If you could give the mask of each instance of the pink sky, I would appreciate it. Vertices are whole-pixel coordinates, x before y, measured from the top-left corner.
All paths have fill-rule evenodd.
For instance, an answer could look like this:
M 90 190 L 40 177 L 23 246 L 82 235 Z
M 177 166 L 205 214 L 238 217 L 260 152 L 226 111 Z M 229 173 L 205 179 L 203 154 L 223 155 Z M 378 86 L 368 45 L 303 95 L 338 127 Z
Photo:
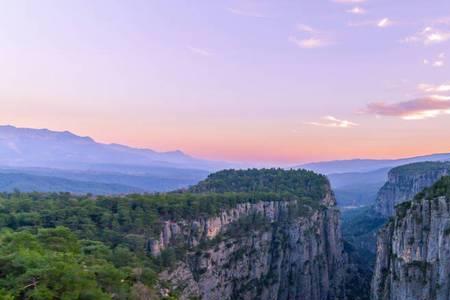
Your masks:
M 444 0 L 416 3 L 407 0 L 391 1 L 364 1 L 358 5 L 331 1 L 217 1 L 194 4 L 181 1 L 176 5 L 163 1 L 134 1 L 128 2 L 102 1 L 16 1 L 0 3 L 0 123 L 24 127 L 66 130 L 104 142 L 114 142 L 164 151 L 180 149 L 194 156 L 216 159 L 295 163 L 304 161 L 361 157 L 386 158 L 450 151 L 450 12 L 450 2 Z

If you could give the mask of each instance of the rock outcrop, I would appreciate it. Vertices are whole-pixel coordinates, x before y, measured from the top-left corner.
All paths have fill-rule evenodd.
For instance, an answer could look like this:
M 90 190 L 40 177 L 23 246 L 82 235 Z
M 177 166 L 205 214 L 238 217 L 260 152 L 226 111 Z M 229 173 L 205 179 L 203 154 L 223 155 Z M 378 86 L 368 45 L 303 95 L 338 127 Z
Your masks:
M 165 221 L 159 237 L 159 239 L 149 240 L 149 247 L 150 251 L 153 256 L 158 256 L 161 252 L 169 247 L 175 247 L 181 242 L 188 247 L 192 248 L 198 246 L 203 241 L 213 239 L 221 233 L 225 233 L 230 224 L 234 223 L 242 218 L 258 214 L 264 217 L 266 221 L 271 223 L 276 221 L 287 208 L 290 202 L 268 201 L 262 201 L 254 203 L 242 203 L 231 209 L 223 211 L 217 216 L 187 221 L 186 220 L 176 221 Z
M 395 217 L 379 232 L 377 247 L 377 256 L 371 294 L 372 300 L 446 300 L 450 298 L 450 177 L 444 177 L 432 187 L 417 195 L 412 202 L 405 202 L 397 206 Z
M 179 293 L 180 299 L 225 300 L 229 299 L 294 300 L 320 300 L 345 299 L 345 258 L 340 228 L 340 214 L 333 194 L 325 178 L 326 187 L 325 196 L 318 200 L 304 199 L 294 199 L 287 195 L 285 200 L 271 201 L 266 199 L 249 203 L 241 203 L 230 209 L 221 211 L 219 215 L 189 220 L 166 221 L 159 237 L 151 241 L 149 246 L 154 256 L 164 255 L 164 251 L 172 249 L 186 249 L 186 254 L 171 268 L 160 273 L 160 279 Z
M 431 186 L 443 176 L 450 174 L 450 162 L 420 162 L 397 167 L 391 170 L 388 175 L 388 180 L 378 193 L 376 203 L 376 209 L 379 214 L 389 217 L 393 215 L 395 205 L 410 200 L 418 193 L 424 189 Z

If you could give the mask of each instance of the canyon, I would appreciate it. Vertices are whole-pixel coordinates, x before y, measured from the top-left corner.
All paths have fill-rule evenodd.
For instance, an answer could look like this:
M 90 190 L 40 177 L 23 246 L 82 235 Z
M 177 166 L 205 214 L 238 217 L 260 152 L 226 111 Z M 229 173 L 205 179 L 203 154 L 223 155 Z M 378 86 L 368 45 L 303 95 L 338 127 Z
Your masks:
M 258 201 L 251 203 L 242 203 L 230 209 L 222 211 L 216 216 L 191 220 L 166 221 L 158 238 L 149 242 L 152 254 L 159 255 L 167 248 L 188 247 L 187 255 L 171 269 L 161 273 L 161 279 L 180 292 L 180 299 L 191 299 L 196 297 L 200 299 L 305 299 L 345 299 L 345 272 L 346 264 L 340 227 L 340 215 L 335 199 L 328 182 L 323 180 L 325 192 L 321 199 L 313 199 L 310 204 L 297 200 L 291 200 L 287 197 L 278 201 Z
M 388 180 L 378 193 L 375 207 L 377 212 L 387 217 L 392 216 L 394 212 L 395 205 L 413 199 L 415 195 L 424 189 L 432 185 L 443 176 L 450 174 L 450 163 L 446 162 L 420 162 L 397 167 L 389 171 L 388 176 Z
M 371 294 L 372 300 L 395 300 L 420 299 L 439 300 L 450 299 L 450 281 L 448 275 L 450 271 L 450 177 L 444 177 L 431 187 L 416 195 L 413 201 L 400 204 L 397 208 L 394 217 L 383 228 L 379 234 L 377 244 L 377 256 Z

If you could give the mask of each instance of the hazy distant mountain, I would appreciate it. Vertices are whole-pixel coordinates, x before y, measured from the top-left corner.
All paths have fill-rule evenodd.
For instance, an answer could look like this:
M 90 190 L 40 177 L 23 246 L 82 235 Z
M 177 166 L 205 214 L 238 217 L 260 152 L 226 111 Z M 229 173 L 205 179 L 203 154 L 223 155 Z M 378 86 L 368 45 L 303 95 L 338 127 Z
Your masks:
M 180 151 L 166 152 L 158 152 L 147 149 L 139 149 L 117 144 L 101 144 L 88 137 L 81 137 L 69 132 L 59 132 L 42 129 L 17 128 L 12 126 L 0 126 L 0 191 L 10 191 L 14 189 L 25 191 L 65 191 L 77 193 L 112 194 L 120 194 L 134 192 L 159 192 L 177 189 L 192 185 L 203 179 L 212 171 L 218 170 L 230 166 L 226 163 L 203 160 L 194 158 Z
M 339 173 L 362 172 L 368 172 L 378 170 L 384 168 L 391 168 L 410 163 L 428 161 L 445 161 L 450 160 L 450 153 L 446 153 L 442 154 L 435 154 L 408 158 L 385 160 L 367 159 L 363 159 L 341 160 L 320 162 L 310 163 L 298 166 L 296 167 L 306 169 L 325 174 Z
M 199 169 L 212 170 L 223 168 L 226 164 L 222 163 L 196 159 L 187 155 L 180 151 L 166 152 L 158 152 L 147 149 L 139 149 L 117 144 L 106 144 L 98 143 L 89 137 L 81 137 L 67 131 L 61 132 L 51 131 L 47 129 L 38 129 L 18 128 L 11 126 L 0 126 L 0 166 L 17 167 L 36 167 L 78 168 L 82 169 L 99 165 L 105 166 L 109 164 L 118 165 L 153 166 Z
M 361 206 L 374 204 L 378 190 L 381 188 L 386 181 L 389 170 L 395 167 L 411 163 L 429 161 L 446 161 L 450 160 L 450 153 L 436 154 L 407 158 L 387 160 L 364 159 L 342 160 L 320 162 L 305 164 L 297 167 L 310 170 L 327 175 L 330 180 L 331 185 L 335 193 L 337 200 L 339 206 Z
M 23 192 L 68 192 L 78 194 L 85 194 L 89 193 L 96 194 L 119 194 L 140 193 L 146 191 L 135 187 L 118 184 L 111 184 L 78 180 L 72 180 L 58 177 L 42 176 L 19 173 L 0 173 L 0 191 L 5 192 L 12 192 L 16 190 Z
M 378 170 L 366 172 L 338 173 L 326 175 L 329 179 L 337 200 L 338 205 L 342 207 L 355 206 L 365 206 L 375 203 L 377 193 L 387 180 L 387 176 L 390 168 L 384 168 Z
M 9 192 L 15 189 L 22 191 L 45 191 L 50 192 L 54 191 L 63 192 L 81 193 L 104 194 L 119 194 L 149 192 L 165 192 L 190 186 L 206 178 L 209 172 L 204 170 L 153 167 L 149 167 L 144 170 L 135 171 L 134 167 L 129 167 L 120 165 L 116 171 L 107 170 L 75 170 L 43 168 L 4 168 L 0 169 L 0 191 L 5 191 Z M 124 168 L 122 172 L 119 168 L 120 167 Z

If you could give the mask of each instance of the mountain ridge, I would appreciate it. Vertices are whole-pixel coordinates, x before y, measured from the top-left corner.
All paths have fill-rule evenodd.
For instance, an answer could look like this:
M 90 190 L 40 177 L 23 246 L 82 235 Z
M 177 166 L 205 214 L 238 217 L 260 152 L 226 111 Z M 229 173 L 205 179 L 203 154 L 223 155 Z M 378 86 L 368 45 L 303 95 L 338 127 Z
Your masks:
M 295 166 L 295 168 L 302 168 L 325 174 L 353 173 L 374 171 L 378 169 L 400 166 L 401 165 L 415 162 L 430 161 L 445 161 L 450 160 L 450 153 L 433 153 L 435 154 L 419 155 L 420 156 L 407 157 L 396 159 L 360 159 L 362 158 L 343 160 L 336 160 L 312 162 Z
M 17 127 L 10 125 L 0 125 L 0 165 L 4 166 L 37 167 L 59 166 L 71 168 L 74 163 L 82 164 L 92 164 L 107 163 L 141 165 L 169 165 L 175 167 L 198 169 L 213 171 L 228 166 L 226 162 L 219 162 L 195 158 L 178 149 L 173 151 L 161 152 L 146 148 L 137 148 L 116 143 L 101 143 L 88 136 L 81 136 L 68 131 L 55 131 L 44 128 L 40 129 Z
M 115 194 L 155 192 L 162 192 L 190 186 L 205 178 L 209 173 L 228 165 L 224 163 L 199 159 L 192 157 L 179 150 L 164 152 L 158 152 L 150 149 L 136 148 L 125 145 L 99 143 L 89 136 L 80 136 L 68 131 L 54 131 L 47 129 L 22 128 L 4 124 L 0 129 L 0 192 L 9 192 L 16 189 L 23 191 L 58 192 L 88 193 L 99 194 Z

